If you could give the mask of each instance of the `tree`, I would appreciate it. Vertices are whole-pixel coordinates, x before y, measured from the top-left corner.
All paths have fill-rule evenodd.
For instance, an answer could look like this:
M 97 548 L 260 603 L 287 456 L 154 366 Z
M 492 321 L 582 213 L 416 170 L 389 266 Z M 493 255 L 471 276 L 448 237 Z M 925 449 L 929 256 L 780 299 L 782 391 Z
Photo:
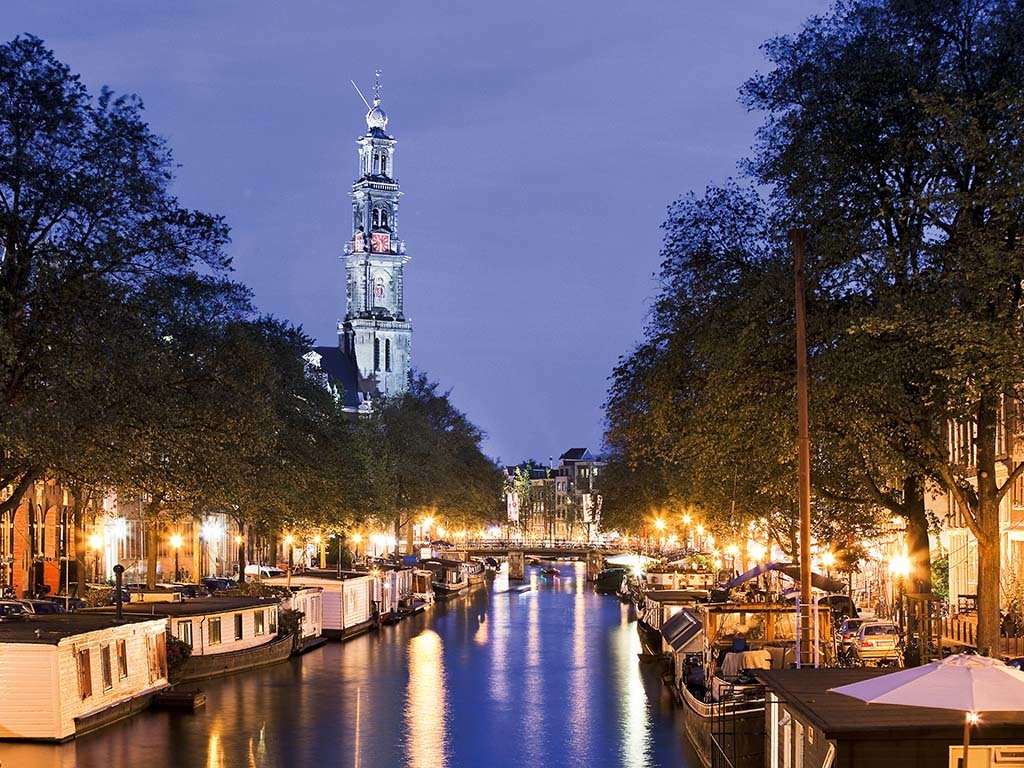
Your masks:
M 181 208 L 169 191 L 174 163 L 164 143 L 146 128 L 138 100 L 103 91 L 95 101 L 72 73 L 37 39 L 28 35 L 0 46 L 0 388 L 4 401 L 0 413 L 0 485 L 14 490 L 0 506 L 0 514 L 13 515 L 31 483 L 85 443 L 109 439 L 109 433 L 90 429 L 85 416 L 97 404 L 90 399 L 74 400 L 80 393 L 95 394 L 105 385 L 103 404 L 117 400 L 117 378 L 98 376 L 97 355 L 77 354 L 72 342 L 86 337 L 96 349 L 95 328 L 119 326 L 111 317 L 142 295 L 155 277 L 182 274 L 199 265 L 213 274 L 223 273 L 229 263 L 222 250 L 228 233 L 220 218 Z
M 815 228 L 818 269 L 845 283 L 859 298 L 845 337 L 860 353 L 862 392 L 877 384 L 879 394 L 869 412 L 878 436 L 903 463 L 905 503 L 915 498 L 924 479 L 934 481 L 950 494 L 978 542 L 979 648 L 998 649 L 1000 541 L 999 506 L 1024 470 L 1001 445 L 1001 435 L 1019 438 L 1018 404 L 1024 379 L 1021 291 L 1024 262 L 1021 241 L 1021 199 L 1024 62 L 1024 8 L 1011 0 L 881 1 L 838 4 L 832 14 L 810 20 L 798 35 L 771 40 L 765 48 L 776 69 L 751 80 L 744 89 L 748 105 L 768 111 L 754 168 L 760 180 L 773 185 L 777 200 Z
M 462 520 L 463 524 L 493 520 L 498 510 L 502 485 L 500 470 L 481 452 L 480 444 L 485 434 L 451 403 L 448 392 L 438 393 L 438 385 L 421 373 L 414 375 L 407 392 L 384 400 L 376 406 L 372 415 L 361 424 L 361 437 L 367 453 L 367 471 L 375 517 L 393 527 L 397 549 L 403 529 L 423 510 L 435 508 L 452 519 Z

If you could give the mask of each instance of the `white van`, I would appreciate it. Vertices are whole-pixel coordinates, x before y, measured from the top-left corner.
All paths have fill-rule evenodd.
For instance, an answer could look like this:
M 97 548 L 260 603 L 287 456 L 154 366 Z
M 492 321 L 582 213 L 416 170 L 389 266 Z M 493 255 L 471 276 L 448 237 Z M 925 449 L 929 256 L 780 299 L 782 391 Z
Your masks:
M 247 579 L 250 580 L 285 576 L 286 572 L 279 568 L 272 566 L 250 564 L 246 566 L 244 573 Z

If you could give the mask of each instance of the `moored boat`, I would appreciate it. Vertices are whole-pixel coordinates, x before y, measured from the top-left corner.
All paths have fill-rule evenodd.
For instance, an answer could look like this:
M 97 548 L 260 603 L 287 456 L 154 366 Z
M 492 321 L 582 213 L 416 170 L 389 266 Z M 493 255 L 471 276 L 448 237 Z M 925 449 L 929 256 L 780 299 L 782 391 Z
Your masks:
M 623 567 L 611 567 L 605 569 L 600 572 L 595 580 L 594 585 L 595 591 L 601 594 L 618 594 L 626 578 L 627 573 L 627 569 Z
M 456 596 L 468 589 L 469 585 L 468 578 L 461 561 L 448 560 L 437 558 L 431 558 L 420 562 L 421 567 L 432 572 L 432 586 L 435 596 L 439 599 L 444 599 Z
M 674 657 L 673 692 L 684 705 L 685 730 L 704 767 L 727 763 L 736 768 L 761 768 L 764 764 L 764 690 L 750 672 L 759 669 L 787 669 L 796 662 L 797 618 L 793 605 L 725 602 L 699 605 L 685 609 L 685 615 L 678 620 L 673 617 L 665 623 L 666 639 L 670 631 L 680 633 L 680 643 L 670 642 Z M 819 605 L 816 662 L 826 667 L 834 662 L 830 610 Z
M 661 630 L 666 621 L 684 608 L 691 608 L 708 601 L 710 594 L 707 590 L 671 590 L 660 589 L 645 591 L 642 608 L 638 608 L 637 626 L 644 652 L 652 656 L 660 656 L 664 651 Z

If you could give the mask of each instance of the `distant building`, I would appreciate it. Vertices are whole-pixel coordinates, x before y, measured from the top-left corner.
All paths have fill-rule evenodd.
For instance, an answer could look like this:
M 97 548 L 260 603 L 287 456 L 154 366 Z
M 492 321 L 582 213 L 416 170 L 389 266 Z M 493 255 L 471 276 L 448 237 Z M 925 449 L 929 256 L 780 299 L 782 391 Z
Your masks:
M 601 497 L 599 491 L 599 477 L 605 463 L 585 448 L 574 448 L 562 454 L 556 468 L 530 463 L 505 467 L 508 526 L 510 535 L 536 541 L 592 541 L 598 534 L 600 518 Z
M 357 140 L 361 173 L 352 186 L 353 231 L 342 255 L 346 271 L 346 314 L 338 326 L 339 342 L 338 347 L 318 346 L 305 357 L 310 366 L 324 372 L 330 384 L 343 392 L 345 409 L 352 411 L 369 411 L 375 397 L 401 394 L 407 390 L 411 373 L 411 347 L 412 325 L 404 312 L 404 266 L 409 259 L 404 242 L 398 236 L 398 211 L 401 192 L 394 170 L 395 139 L 386 132 L 389 117 L 381 106 L 378 78 L 373 105 L 366 115 L 367 132 Z

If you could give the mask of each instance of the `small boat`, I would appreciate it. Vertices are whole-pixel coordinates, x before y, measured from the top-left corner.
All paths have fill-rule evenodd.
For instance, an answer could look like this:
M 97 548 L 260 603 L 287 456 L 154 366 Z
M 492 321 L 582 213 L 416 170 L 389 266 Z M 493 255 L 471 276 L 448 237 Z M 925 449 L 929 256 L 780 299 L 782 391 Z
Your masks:
M 486 571 L 483 561 L 473 559 L 462 564 L 462 569 L 467 583 L 471 586 L 484 582 Z
M 560 573 L 559 569 L 553 565 L 545 567 L 541 569 L 541 574 L 549 576 L 558 576 Z
M 596 593 L 603 594 L 617 594 L 625 581 L 627 570 L 623 567 L 613 567 L 602 570 L 598 575 L 595 581 L 594 588 Z

